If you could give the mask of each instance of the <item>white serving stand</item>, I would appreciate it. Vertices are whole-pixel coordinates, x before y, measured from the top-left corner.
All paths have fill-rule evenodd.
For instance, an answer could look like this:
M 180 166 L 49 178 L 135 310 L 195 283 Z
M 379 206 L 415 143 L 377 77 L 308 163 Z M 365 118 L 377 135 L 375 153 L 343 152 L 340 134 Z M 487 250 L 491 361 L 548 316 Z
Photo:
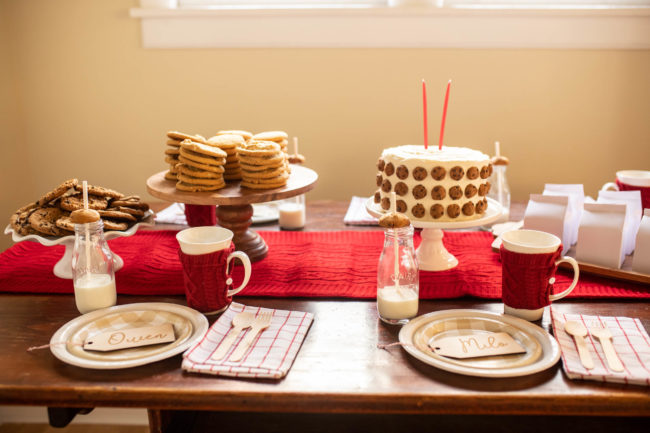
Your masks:
M 72 279 L 72 255 L 76 236 L 72 235 L 61 237 L 48 237 L 34 234 L 23 236 L 14 231 L 10 224 L 4 229 L 4 234 L 11 234 L 12 239 L 15 243 L 25 241 L 34 241 L 46 246 L 65 245 L 65 252 L 63 256 L 55 265 L 53 271 L 57 277 L 65 279 Z M 107 241 L 115 238 L 131 236 L 141 227 L 146 226 L 153 226 L 154 213 L 148 210 L 144 218 L 139 222 L 130 227 L 124 231 L 108 231 L 104 232 L 104 236 Z M 124 264 L 123 259 L 113 252 L 113 258 L 114 272 L 122 268 Z
M 425 221 L 410 221 L 414 227 L 423 229 L 421 235 L 422 241 L 416 252 L 419 269 L 426 271 L 442 271 L 454 268 L 458 265 L 458 259 L 447 251 L 442 241 L 444 235 L 442 229 L 460 229 L 477 227 L 494 222 L 500 218 L 502 214 L 502 208 L 500 204 L 493 199 L 487 198 L 488 202 L 488 209 L 482 217 L 478 219 L 463 221 L 447 221 L 441 222 Z M 366 208 L 369 213 L 376 217 L 381 217 L 385 211 L 370 197 L 366 203 Z

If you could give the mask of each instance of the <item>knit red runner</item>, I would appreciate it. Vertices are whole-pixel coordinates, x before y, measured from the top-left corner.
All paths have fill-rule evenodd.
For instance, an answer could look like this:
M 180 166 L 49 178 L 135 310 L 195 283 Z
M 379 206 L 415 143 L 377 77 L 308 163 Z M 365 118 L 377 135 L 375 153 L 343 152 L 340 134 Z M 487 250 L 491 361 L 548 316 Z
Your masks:
M 320 297 L 371 298 L 376 296 L 377 263 L 383 245 L 384 233 L 377 231 L 302 232 L 258 232 L 269 245 L 269 254 L 266 259 L 253 264 L 252 276 L 248 285 L 238 296 Z M 125 265 L 116 275 L 117 290 L 119 294 L 158 295 L 184 294 L 183 275 L 178 254 L 178 244 L 173 231 L 140 231 L 133 236 L 109 241 L 110 248 L 124 259 Z M 492 235 L 486 232 L 445 232 L 444 242 L 448 250 L 458 258 L 460 264 L 450 271 L 420 273 L 420 297 L 424 299 L 468 296 L 497 299 L 501 297 L 501 267 L 498 254 L 491 252 Z M 46 247 L 34 242 L 21 242 L 0 254 L 0 292 L 53 293 L 73 293 L 72 281 L 56 278 L 51 269 L 64 253 L 64 246 Z M 579 284 L 569 296 L 575 298 L 650 298 L 650 289 L 645 285 L 581 275 Z M 570 283 L 572 274 L 559 271 L 554 292 L 563 291 Z M 238 285 L 242 277 L 242 269 L 238 266 L 234 273 L 234 284 Z M 420 237 L 416 234 L 415 245 L 419 245 Z

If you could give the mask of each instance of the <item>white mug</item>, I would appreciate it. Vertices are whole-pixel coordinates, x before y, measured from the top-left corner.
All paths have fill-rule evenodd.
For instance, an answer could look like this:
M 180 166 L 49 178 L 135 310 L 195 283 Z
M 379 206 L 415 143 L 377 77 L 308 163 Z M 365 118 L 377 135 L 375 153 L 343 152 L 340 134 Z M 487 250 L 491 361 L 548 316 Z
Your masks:
M 552 234 L 540 231 L 532 230 L 514 230 L 502 234 L 502 243 L 505 249 L 511 252 L 522 254 L 545 254 L 557 252 L 561 244 L 561 240 L 556 236 Z M 574 289 L 577 284 L 579 276 L 579 268 L 576 260 L 565 255 L 554 263 L 556 268 L 561 262 L 566 262 L 570 263 L 574 271 L 574 277 L 570 286 L 561 293 L 548 295 L 550 303 L 566 296 Z M 535 309 L 516 308 L 509 306 L 504 303 L 504 313 L 523 318 L 530 321 L 540 320 L 544 311 L 544 307 Z M 548 281 L 551 285 L 555 283 L 555 278 L 553 277 Z M 525 282 L 521 282 L 522 286 Z
M 628 185 L 632 187 L 650 187 L 650 171 L 642 170 L 624 170 L 616 172 L 616 178 L 620 183 Z M 601 190 L 613 190 L 618 191 L 619 189 L 618 185 L 613 182 L 607 182 L 602 186 Z

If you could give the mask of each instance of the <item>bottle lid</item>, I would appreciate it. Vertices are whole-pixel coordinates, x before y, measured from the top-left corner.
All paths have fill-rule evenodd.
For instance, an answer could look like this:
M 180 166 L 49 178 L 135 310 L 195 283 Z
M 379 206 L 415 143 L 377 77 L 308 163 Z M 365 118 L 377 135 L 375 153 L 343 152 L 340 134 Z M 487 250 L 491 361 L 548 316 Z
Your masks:
M 494 165 L 509 165 L 509 160 L 507 157 L 503 156 L 496 156 L 491 158 L 491 163 Z
M 70 216 L 71 221 L 75 224 L 83 224 L 90 223 L 98 221 L 100 217 L 99 213 L 95 210 L 91 209 L 80 209 L 72 212 Z

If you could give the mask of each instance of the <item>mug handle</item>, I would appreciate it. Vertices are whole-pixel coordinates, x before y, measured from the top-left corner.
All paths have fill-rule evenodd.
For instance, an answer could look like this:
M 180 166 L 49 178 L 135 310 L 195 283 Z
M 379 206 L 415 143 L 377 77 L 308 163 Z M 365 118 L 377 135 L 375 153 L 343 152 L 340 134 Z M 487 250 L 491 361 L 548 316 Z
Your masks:
M 240 251 L 235 251 L 228 256 L 226 265 L 226 269 L 228 269 L 230 262 L 233 258 L 239 258 L 244 266 L 245 275 L 244 276 L 243 283 L 237 289 L 228 290 L 227 294 L 228 298 L 233 296 L 242 290 L 246 286 L 249 281 L 251 274 L 251 263 L 249 257 L 244 252 Z M 232 279 L 228 278 L 226 282 L 228 285 L 232 284 Z
M 574 272 L 574 277 L 572 282 L 570 286 L 564 291 L 558 294 L 553 294 L 549 296 L 550 301 L 554 301 L 562 298 L 566 296 L 574 289 L 577 284 L 579 277 L 579 267 L 577 261 L 571 257 L 565 256 L 559 260 L 554 263 L 556 267 L 562 262 L 566 262 L 570 263 L 573 268 Z M 552 284 L 555 282 L 555 278 L 551 278 L 549 282 Z
M 602 191 L 619 191 L 618 185 L 616 183 L 612 182 L 606 182 L 601 188 Z

